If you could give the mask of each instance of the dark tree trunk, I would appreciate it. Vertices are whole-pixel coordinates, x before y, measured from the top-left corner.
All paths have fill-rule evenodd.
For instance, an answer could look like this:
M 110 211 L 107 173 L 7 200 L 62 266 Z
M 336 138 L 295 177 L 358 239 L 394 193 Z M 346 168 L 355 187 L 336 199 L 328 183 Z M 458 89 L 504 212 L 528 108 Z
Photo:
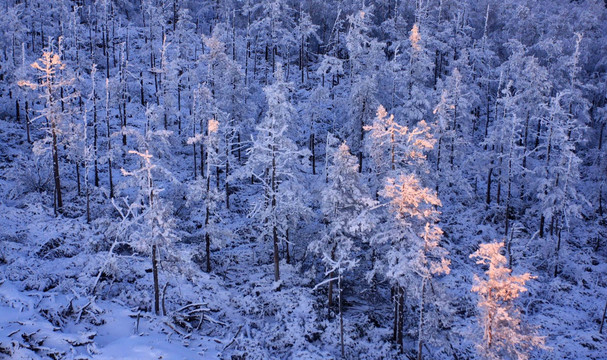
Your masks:
M 51 119 L 52 146 L 53 170 L 53 174 L 55 187 L 57 206 L 57 211 L 62 212 L 63 208 L 63 204 L 61 188 L 59 166 L 58 147 L 58 143 L 56 131 L 56 124 L 55 119 Z
M 152 245 L 152 262 L 153 272 L 154 294 L 154 311 L 156 315 L 159 315 L 160 307 L 159 302 L 160 304 L 159 297 L 159 287 L 158 272 L 157 245 Z
M 205 238 L 206 260 L 206 271 L 211 272 L 210 249 L 210 237 L 208 229 L 210 221 L 210 211 L 208 203 L 206 207 L 205 224 Z M 208 174 L 206 179 L 207 181 L 206 185 L 207 195 L 208 197 L 210 193 L 210 174 Z M 207 171 L 208 173 L 211 171 Z
M 97 127 L 98 123 L 97 112 L 97 108 L 96 93 L 93 89 L 93 140 L 94 168 L 94 186 L 98 188 L 99 184 L 98 159 L 98 134 Z M 93 87 L 94 90 L 94 84 Z
M 29 109 L 29 105 L 27 101 L 25 103 L 25 117 L 26 131 L 27 139 L 28 143 L 32 144 L 30 133 L 30 124 Z
M 540 217 L 539 235 L 540 238 L 543 238 L 544 236 L 545 218 L 546 217 L 542 214 Z
M 316 175 L 316 165 L 315 146 L 315 134 L 311 132 L 310 139 L 311 158 L 312 166 L 312 171 L 313 175 Z
M 273 257 L 274 265 L 275 277 L 275 281 L 279 281 L 280 279 L 279 260 L 278 245 L 278 241 L 277 226 L 273 224 L 273 247 L 274 252 Z
M 341 355 L 342 359 L 343 358 L 345 357 L 344 338 L 343 314 L 343 308 L 341 280 L 341 274 L 339 274 L 338 285 L 338 299 L 339 313 L 340 333 Z
M 226 155 L 225 174 L 225 189 L 226 209 L 230 209 L 229 185 L 230 186 L 228 179 L 230 168 L 229 157 L 228 150 L 228 146 L 226 146 L 225 155 Z
M 398 310 L 397 333 L 397 344 L 399 347 L 399 352 L 403 354 L 404 348 L 403 340 L 404 334 L 404 299 L 405 293 L 404 288 L 399 286 L 397 290 L 398 290 Z
M 491 188 L 492 176 L 493 168 L 490 168 L 489 171 L 487 179 L 487 183 L 486 200 L 486 204 L 489 205 L 491 201 Z
M 140 72 L 140 92 L 141 104 L 144 108 L 145 106 L 144 87 L 143 76 L 143 72 Z
M 80 172 L 80 165 L 78 161 L 75 161 L 76 169 L 77 187 L 77 191 L 79 197 L 81 194 L 81 189 Z
M 286 237 L 285 241 L 286 247 L 286 260 L 287 264 L 290 264 L 290 257 L 289 240 L 290 242 L 289 235 L 289 230 L 287 227 L 286 232 Z
M 109 105 L 109 87 L 106 94 L 106 120 L 107 136 L 108 148 L 107 146 L 108 154 L 108 172 L 110 191 L 110 198 L 114 198 L 114 189 L 112 171 L 112 161 L 111 130 L 110 124 Z M 106 79 L 106 87 L 109 86 L 108 79 Z

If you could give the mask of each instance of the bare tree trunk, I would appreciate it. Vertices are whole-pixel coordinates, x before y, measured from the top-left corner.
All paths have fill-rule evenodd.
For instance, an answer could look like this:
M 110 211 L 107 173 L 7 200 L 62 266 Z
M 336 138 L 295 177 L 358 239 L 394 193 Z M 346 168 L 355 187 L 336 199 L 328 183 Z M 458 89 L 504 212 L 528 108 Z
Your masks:
M 339 312 L 340 332 L 341 354 L 342 358 L 346 357 L 345 356 L 344 339 L 343 313 L 342 306 L 342 297 L 341 276 L 341 270 L 338 270 L 339 273 L 338 278 L 338 292 Z
M 97 102 L 95 88 L 93 83 L 93 139 L 94 167 L 94 183 L 95 187 L 99 187 L 99 182 L 98 161 L 98 131 L 97 127 L 98 123 L 97 112 Z M 96 81 L 93 78 L 92 81 Z
M 394 306 L 394 310 L 393 331 L 393 340 L 396 344 L 397 340 L 398 317 L 399 310 L 398 312 L 398 296 L 397 287 L 393 286 L 391 290 L 391 295 Z
M 208 227 L 210 222 L 210 211 L 208 202 L 206 206 L 205 225 L 205 238 L 206 260 L 206 271 L 211 272 L 210 249 L 210 236 L 208 231 Z M 210 169 L 208 169 L 207 174 L 207 179 L 206 177 L 207 182 L 206 187 L 208 197 L 210 193 Z
M 206 271 L 210 273 L 211 271 L 210 251 L 210 236 L 207 231 L 207 233 L 205 235 L 205 239 L 206 259 Z
M 226 209 L 230 210 L 229 184 L 228 179 L 230 169 L 229 156 L 228 145 L 226 141 L 226 146 L 225 153 L 226 157 L 225 172 L 225 193 L 226 205 Z M 287 249 L 287 263 L 288 261 L 288 247 Z
M 437 148 L 437 153 L 436 168 L 437 172 L 440 168 L 441 151 L 442 145 L 442 136 L 439 136 Z M 394 167 L 394 164 L 393 165 Z
M 316 165 L 315 146 L 315 134 L 312 132 L 310 136 L 310 145 L 311 151 L 312 169 L 313 175 L 316 175 Z
M 422 285 L 420 303 L 420 314 L 418 326 L 418 349 L 417 360 L 422 360 L 423 328 L 424 318 L 425 296 L 426 281 L 425 277 L 422 281 Z
M 30 133 L 30 124 L 29 109 L 29 105 L 27 101 L 25 103 L 25 115 L 26 133 L 28 143 L 32 144 Z
M 81 190 L 80 171 L 80 165 L 78 161 L 74 161 L 74 162 L 76 166 L 76 170 L 77 186 L 77 191 L 79 197 L 81 194 Z
M 193 147 L 193 178 L 196 179 L 197 173 L 197 151 L 196 144 L 194 141 L 192 145 Z M 193 128 L 192 137 L 195 137 L 196 135 L 196 125 L 194 120 L 193 124 Z
M 242 164 L 241 157 L 241 146 L 242 148 L 241 139 L 241 135 L 239 131 L 237 135 L 238 143 L 238 151 L 237 149 L 238 157 L 238 163 L 241 164 Z
M 87 224 L 90 223 L 90 192 L 87 184 L 86 191 L 86 208 Z
M 540 217 L 540 224 L 539 233 L 539 237 L 541 238 L 545 237 L 544 236 L 545 218 L 546 217 L 542 214 Z
M 490 168 L 489 171 L 487 179 L 487 183 L 486 200 L 486 204 L 489 205 L 491 201 L 491 188 L 492 176 L 493 168 Z
M 275 277 L 275 281 L 279 281 L 280 279 L 279 262 L 278 243 L 277 226 L 273 224 L 273 241 L 274 253 L 273 257 L 274 263 Z
M 360 147 L 358 155 L 359 159 L 359 173 L 362 173 L 363 167 L 363 157 L 364 135 L 364 128 L 365 124 L 364 115 L 366 108 L 366 103 L 364 100 L 363 103 L 361 117 L 360 121 L 361 125 L 360 130 Z
M 111 134 L 110 122 L 109 107 L 109 97 L 110 99 L 109 90 L 109 78 L 106 78 L 106 126 L 107 130 L 108 154 L 108 171 L 110 191 L 110 198 L 114 198 L 114 189 L 112 173 L 112 157 Z
M 140 92 L 141 104 L 144 108 L 145 106 L 144 87 L 143 77 L 143 73 L 141 70 L 140 75 Z
M 204 147 L 202 143 L 200 145 L 200 162 L 201 176 L 204 177 L 204 168 L 205 164 L 204 153 Z M 202 130 L 202 127 L 201 128 Z
M 154 310 L 156 315 L 159 315 L 160 307 L 159 302 L 160 304 L 159 297 L 159 289 L 158 270 L 157 247 L 157 245 L 153 245 L 152 248 L 152 261 L 153 271 L 154 293 Z
M 286 260 L 287 264 L 290 264 L 290 258 L 289 241 L 289 230 L 287 227 L 286 232 L 286 237 L 285 241 L 286 247 Z
M 59 168 L 58 151 L 58 144 L 56 131 L 56 123 L 55 119 L 51 119 L 52 146 L 53 170 L 55 188 L 57 204 L 57 211 L 62 213 L 63 207 L 63 203 L 61 189 Z
M 20 121 L 20 107 L 19 100 L 17 99 L 15 100 L 16 118 L 16 123 L 19 123 Z
M 397 339 L 397 343 L 399 347 L 399 352 L 403 354 L 404 348 L 403 340 L 404 314 L 404 297 L 405 293 L 403 287 L 399 286 L 398 289 L 398 310 Z

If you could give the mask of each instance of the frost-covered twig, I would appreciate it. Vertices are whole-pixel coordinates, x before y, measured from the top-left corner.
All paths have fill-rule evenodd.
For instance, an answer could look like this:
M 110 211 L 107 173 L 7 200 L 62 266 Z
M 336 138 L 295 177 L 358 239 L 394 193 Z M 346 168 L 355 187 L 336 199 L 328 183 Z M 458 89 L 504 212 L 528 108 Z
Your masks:
M 243 326 L 244 325 L 240 325 L 236 333 L 230 342 L 225 346 L 224 345 L 223 351 L 224 351 L 230 346 L 234 343 L 240 332 Z

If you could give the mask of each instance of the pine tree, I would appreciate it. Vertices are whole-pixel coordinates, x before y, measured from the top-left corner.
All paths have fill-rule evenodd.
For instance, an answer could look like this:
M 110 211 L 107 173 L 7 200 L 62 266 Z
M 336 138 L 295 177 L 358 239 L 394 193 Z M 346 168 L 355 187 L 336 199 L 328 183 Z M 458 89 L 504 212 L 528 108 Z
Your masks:
M 486 272 L 487 278 L 483 279 L 475 275 L 475 284 L 471 289 L 479 295 L 478 307 L 481 313 L 480 324 L 483 330 L 483 340 L 477 347 L 480 354 L 488 359 L 502 359 L 509 358 L 522 360 L 531 358 L 530 351 L 534 348 L 543 348 L 544 338 L 536 335 L 526 330 L 520 318 L 520 311 L 516 306 L 515 301 L 523 292 L 527 291 L 526 282 L 535 277 L 527 273 L 520 275 L 512 275 L 510 270 L 507 266 L 507 258 L 501 254 L 505 243 L 498 243 L 480 244 L 479 249 L 469 256 L 477 261 L 475 263 L 490 266 Z
M 262 225 L 261 240 L 270 237 L 273 245 L 274 277 L 275 281 L 280 281 L 279 260 L 279 243 L 282 236 L 279 232 L 282 224 L 288 221 L 281 215 L 286 213 L 280 210 L 292 199 L 297 199 L 300 195 L 293 193 L 293 187 L 289 186 L 289 182 L 297 182 L 309 153 L 305 150 L 300 150 L 295 142 L 287 135 L 293 126 L 294 109 L 289 100 L 290 83 L 284 82 L 282 67 L 278 64 L 274 84 L 264 87 L 268 104 L 268 109 L 266 115 L 261 123 L 257 128 L 257 135 L 248 151 L 249 158 L 245 167 L 240 173 L 248 175 L 262 186 L 263 198 L 257 202 L 252 211 L 251 215 L 259 219 Z
M 34 90 L 39 89 L 41 90 L 40 98 L 44 100 L 45 106 L 39 117 L 44 117 L 49 125 L 48 131 L 50 135 L 53 169 L 56 204 L 56 208 L 58 212 L 63 212 L 63 200 L 61 184 L 59 156 L 59 146 L 65 115 L 65 110 L 62 103 L 68 98 L 63 96 L 63 88 L 69 86 L 73 83 L 73 79 L 64 77 L 62 72 L 65 68 L 65 64 L 62 61 L 60 55 L 50 48 L 44 51 L 43 56 L 30 65 L 39 72 L 39 81 L 35 83 L 23 80 L 19 81 L 19 86 L 26 86 Z M 46 138 L 41 141 L 45 143 L 50 140 Z
M 321 195 L 322 199 L 321 208 L 326 227 L 322 236 L 309 245 L 310 249 L 321 256 L 321 260 L 325 264 L 326 272 L 329 276 L 328 305 L 330 312 L 333 301 L 333 284 L 337 279 L 342 349 L 342 357 L 344 352 L 343 345 L 342 281 L 343 273 L 352 269 L 359 263 L 355 253 L 360 249 L 355 243 L 363 235 L 369 232 L 373 225 L 373 221 L 368 212 L 375 203 L 368 195 L 368 191 L 360 184 L 357 161 L 356 157 L 351 154 L 347 145 L 343 143 L 337 148 L 328 149 L 331 161 L 328 167 L 328 185 L 323 190 Z
M 140 168 L 130 172 L 122 169 L 122 175 L 132 177 L 138 190 L 134 203 L 140 204 L 140 212 L 134 215 L 130 222 L 132 227 L 128 235 L 135 248 L 146 253 L 150 254 L 152 264 L 154 303 L 154 311 L 156 315 L 160 315 L 160 295 L 159 272 L 159 263 L 162 257 L 161 251 L 166 249 L 177 240 L 175 219 L 172 214 L 172 207 L 170 203 L 158 195 L 164 190 L 155 185 L 153 173 L 162 170 L 152 161 L 153 157 L 147 149 L 144 153 L 133 150 L 128 152 L 139 157 Z
M 383 55 L 380 50 L 384 44 L 370 37 L 372 19 L 371 8 L 366 7 L 356 13 L 348 17 L 350 27 L 346 37 L 346 42 L 349 55 L 350 75 L 349 122 L 346 130 L 353 148 L 359 159 L 359 172 L 363 171 L 363 152 L 365 140 L 365 127 L 373 117 L 373 113 L 378 105 L 377 96 L 378 79 L 377 74 L 382 64 Z
M 435 142 L 425 121 L 420 121 L 415 128 L 400 125 L 380 106 L 377 112 L 377 116 L 372 126 L 366 127 L 370 132 L 368 147 L 378 170 L 378 180 L 383 183 L 383 188 L 379 193 L 389 211 L 384 214 L 385 220 L 371 240 L 376 253 L 382 254 L 382 258 L 376 263 L 372 273 L 381 272 L 390 282 L 393 287 L 395 313 L 393 331 L 394 342 L 403 350 L 403 334 L 405 307 L 404 299 L 406 289 L 411 287 L 411 281 L 421 280 L 420 291 L 416 293 L 420 302 L 418 330 L 418 355 L 421 356 L 421 345 L 426 322 L 424 318 L 428 299 L 427 285 L 431 282 L 434 275 L 449 273 L 449 262 L 446 258 L 447 251 L 438 245 L 443 232 L 437 224 L 439 212 L 435 208 L 442 205 L 435 192 L 423 186 L 419 176 L 423 171 L 426 159 L 425 152 L 433 148 Z

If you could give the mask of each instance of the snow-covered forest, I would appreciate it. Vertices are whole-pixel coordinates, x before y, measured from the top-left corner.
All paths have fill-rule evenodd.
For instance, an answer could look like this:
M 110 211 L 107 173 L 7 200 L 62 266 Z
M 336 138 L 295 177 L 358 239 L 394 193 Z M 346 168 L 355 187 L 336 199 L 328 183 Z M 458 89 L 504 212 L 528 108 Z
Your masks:
M 607 183 L 607 144 L 607 0 L 0 0 L 0 54 L 0 359 L 607 359 Z

